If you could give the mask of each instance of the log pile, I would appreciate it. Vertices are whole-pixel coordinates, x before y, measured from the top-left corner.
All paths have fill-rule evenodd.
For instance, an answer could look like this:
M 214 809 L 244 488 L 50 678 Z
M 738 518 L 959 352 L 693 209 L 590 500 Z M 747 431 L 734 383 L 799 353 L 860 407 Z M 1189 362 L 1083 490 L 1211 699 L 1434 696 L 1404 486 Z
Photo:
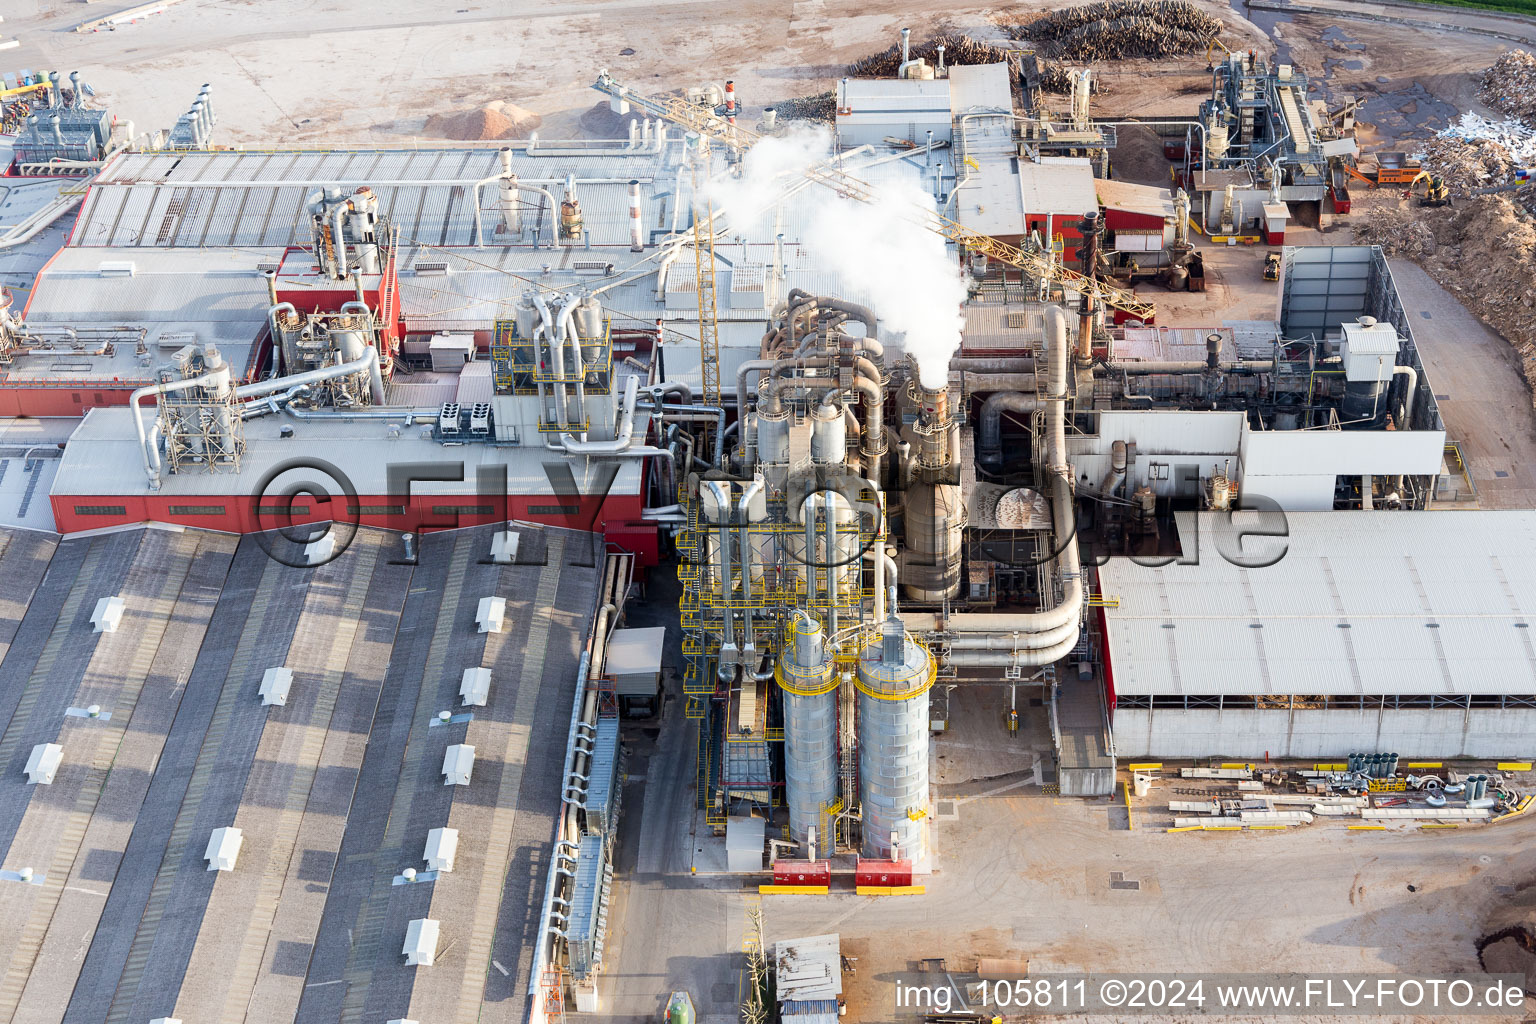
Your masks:
M 1032 21 L 1004 26 L 1011 38 L 1034 41 L 1045 55 L 1060 60 L 1095 62 L 1131 58 L 1159 58 L 1201 52 L 1222 32 L 1222 23 L 1185 0 L 1104 0 L 1094 3 L 1060 9 Z
M 938 46 L 944 46 L 944 62 L 946 66 L 999 63 L 1010 63 L 1010 70 L 1016 70 L 1017 56 L 1010 51 L 958 34 L 942 34 L 910 47 L 910 59 L 924 58 L 930 66 L 937 66 Z M 854 62 L 848 66 L 848 74 L 853 77 L 868 78 L 894 78 L 901 63 L 901 48 L 898 44 Z

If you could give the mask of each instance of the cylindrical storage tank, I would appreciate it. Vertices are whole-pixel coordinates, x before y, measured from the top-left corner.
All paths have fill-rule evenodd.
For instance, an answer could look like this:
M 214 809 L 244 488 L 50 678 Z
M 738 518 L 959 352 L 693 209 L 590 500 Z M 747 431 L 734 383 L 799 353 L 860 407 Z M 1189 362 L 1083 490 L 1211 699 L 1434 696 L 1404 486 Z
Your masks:
M 960 588 L 962 536 L 965 518 L 960 489 L 957 485 L 918 482 L 909 487 L 904 498 L 906 552 L 901 574 L 907 597 L 920 602 L 938 602 L 958 596 Z
M 789 421 L 787 413 L 775 417 L 760 411 L 756 417 L 756 431 L 758 458 L 760 462 L 776 464 L 787 464 L 790 456 Z
M 518 305 L 515 310 L 515 324 L 518 338 L 525 340 L 532 339 L 535 330 L 539 323 L 539 315 L 537 309 L 529 302 L 525 302 Z
M 815 409 L 812 416 L 812 428 L 810 449 L 812 463 L 822 465 L 841 464 L 846 458 L 846 424 L 842 408 L 824 404 Z
M 584 339 L 600 339 L 602 335 L 602 306 L 597 296 L 587 296 L 575 307 L 574 320 L 579 336 Z
M 902 858 L 919 864 L 928 857 L 929 721 L 929 691 L 936 675 L 933 657 L 907 634 L 898 620 L 891 619 L 863 646 L 855 679 L 858 696 L 858 737 L 863 856 L 884 859 Z
M 819 625 L 802 611 L 791 625 L 791 636 L 780 655 L 776 676 L 782 693 L 784 716 L 786 798 L 789 806 L 791 839 L 805 843 L 813 826 L 819 849 L 829 849 L 831 826 L 826 808 L 836 799 L 838 782 L 837 733 L 837 680 L 828 657 Z
M 1390 379 L 1383 381 L 1371 380 L 1346 382 L 1339 413 L 1343 426 L 1347 429 L 1368 429 L 1379 424 L 1387 411 L 1387 390 Z

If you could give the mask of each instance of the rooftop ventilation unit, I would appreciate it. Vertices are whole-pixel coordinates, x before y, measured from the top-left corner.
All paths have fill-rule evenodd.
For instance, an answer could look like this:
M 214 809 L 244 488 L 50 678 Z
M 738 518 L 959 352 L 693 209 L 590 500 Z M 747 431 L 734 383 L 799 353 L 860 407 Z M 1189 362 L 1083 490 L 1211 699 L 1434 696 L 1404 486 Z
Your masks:
M 505 599 L 501 597 L 486 597 L 479 601 L 477 612 L 477 620 L 479 632 L 484 633 L 500 633 L 503 628 L 505 613 Z
M 470 434 L 477 436 L 487 436 L 490 432 L 490 422 L 491 408 L 489 403 L 480 402 L 472 404 L 470 415 Z
M 433 828 L 428 834 L 423 856 L 429 870 L 441 872 L 452 872 L 459 838 L 458 830 L 450 828 Z
M 306 544 L 304 550 L 306 564 L 312 566 L 324 564 L 333 558 L 335 550 L 335 536 L 328 530 L 324 535 Z
M 491 545 L 491 559 L 494 563 L 503 565 L 515 563 L 519 545 L 519 534 L 511 530 L 504 530 L 494 535 Z
M 48 785 L 52 783 L 57 770 L 62 761 L 62 745 L 53 743 L 35 745 L 26 763 L 25 772 L 31 785 Z
M 91 618 L 96 633 L 108 632 L 116 632 L 125 608 L 124 598 L 113 596 L 98 600 Z
M 98 266 L 98 274 L 102 277 L 135 277 L 136 267 L 134 261 L 103 261 Z
M 408 965 L 430 966 L 434 963 L 440 928 L 440 922 L 434 919 L 414 919 L 409 922 L 402 951 Z
M 259 691 L 264 706 L 284 706 L 292 683 L 293 675 L 292 670 L 284 667 L 266 669 Z
M 386 1021 L 386 1024 L 419 1024 L 419 1022 L 413 1019 L 399 1018 Z
M 475 756 L 475 746 L 466 744 L 454 744 L 446 748 L 442 769 L 445 779 L 444 785 L 466 785 L 470 783 Z
M 208 862 L 208 871 L 233 871 L 243 842 L 243 834 L 241 829 L 233 827 L 223 827 L 212 830 L 203 858 Z
M 487 667 L 465 669 L 462 678 L 460 692 L 463 705 L 484 707 L 487 703 L 491 681 L 491 672 Z
M 418 276 L 446 276 L 451 273 L 449 263 L 445 260 L 433 261 L 417 260 L 413 266 L 413 275 Z
M 150 1019 L 149 1024 L 182 1024 L 182 1020 L 179 1018 L 165 1017 Z
M 445 436 L 454 436 L 458 434 L 460 429 L 460 405 L 456 403 L 443 403 L 439 415 L 439 432 Z

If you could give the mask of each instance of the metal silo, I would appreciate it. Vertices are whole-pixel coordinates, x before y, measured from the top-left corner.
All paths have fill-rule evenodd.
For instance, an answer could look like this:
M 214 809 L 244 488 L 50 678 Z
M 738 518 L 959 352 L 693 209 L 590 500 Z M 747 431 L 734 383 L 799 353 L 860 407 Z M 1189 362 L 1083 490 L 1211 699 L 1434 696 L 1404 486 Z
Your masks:
M 936 678 L 933 657 L 907 634 L 893 608 L 880 630 L 863 647 L 854 684 L 858 691 L 858 733 L 863 855 L 886 860 L 895 857 L 921 863 L 928 854 L 929 706 L 927 693 Z
M 791 642 L 784 646 L 776 676 L 783 694 L 785 743 L 785 777 L 792 840 L 807 841 L 810 827 L 815 827 L 817 844 L 830 849 L 830 822 L 825 820 L 825 808 L 836 798 L 838 777 L 836 695 L 837 683 L 819 625 L 807 613 L 798 612 L 791 627 Z

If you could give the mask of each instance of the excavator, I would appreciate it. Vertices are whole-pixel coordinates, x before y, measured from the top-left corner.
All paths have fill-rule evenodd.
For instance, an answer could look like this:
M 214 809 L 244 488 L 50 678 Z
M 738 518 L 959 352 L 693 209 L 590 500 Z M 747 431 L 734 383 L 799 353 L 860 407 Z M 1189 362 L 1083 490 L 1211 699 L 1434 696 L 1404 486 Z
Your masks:
M 1420 170 L 1402 196 L 1406 199 L 1417 196 L 1419 206 L 1429 207 L 1450 206 L 1454 198 L 1450 189 L 1441 176 Z M 1518 168 L 1513 171 L 1513 180 L 1496 185 L 1487 186 L 1467 191 L 1464 198 L 1517 190 L 1528 187 L 1536 186 L 1536 168 Z M 1423 189 L 1418 188 L 1422 182 Z
M 1447 206 L 1451 204 L 1450 190 L 1441 176 L 1433 174 L 1426 170 L 1421 170 L 1410 182 L 1403 195 L 1405 199 L 1417 196 L 1419 206 L 1434 207 Z M 1421 193 L 1419 185 L 1424 185 Z

